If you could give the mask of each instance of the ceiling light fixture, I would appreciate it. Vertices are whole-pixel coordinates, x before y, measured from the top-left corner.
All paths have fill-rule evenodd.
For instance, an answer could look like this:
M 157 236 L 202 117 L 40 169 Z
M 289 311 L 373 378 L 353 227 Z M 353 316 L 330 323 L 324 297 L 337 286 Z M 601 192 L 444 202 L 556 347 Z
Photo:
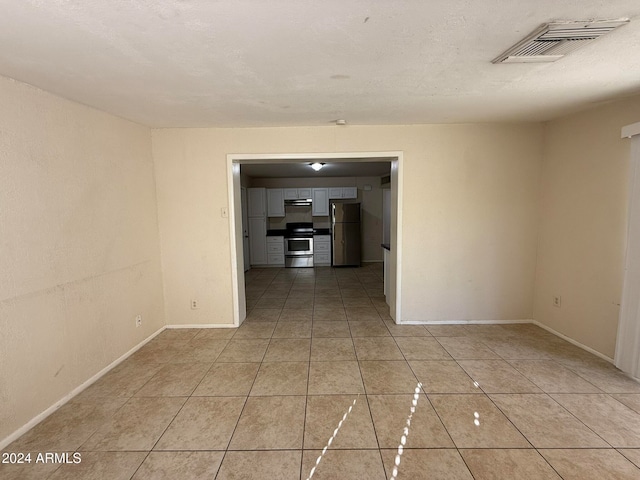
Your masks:
M 310 164 L 311 168 L 316 172 L 320 170 L 324 167 L 325 163 L 322 163 L 316 162 Z
M 335 121 L 336 125 L 341 126 L 345 126 L 347 123 L 348 122 L 344 119 L 339 119 Z

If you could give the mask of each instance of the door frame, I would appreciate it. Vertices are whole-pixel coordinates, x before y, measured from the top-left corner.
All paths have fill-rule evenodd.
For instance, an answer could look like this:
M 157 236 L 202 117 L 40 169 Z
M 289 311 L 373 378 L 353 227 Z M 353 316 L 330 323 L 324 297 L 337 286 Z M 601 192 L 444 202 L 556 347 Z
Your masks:
M 372 152 L 271 154 L 227 154 L 227 180 L 229 201 L 230 244 L 232 283 L 233 318 L 236 328 L 246 319 L 246 295 L 244 281 L 244 267 L 242 235 L 240 164 L 311 163 L 318 161 L 326 161 L 346 163 L 380 161 L 391 162 L 391 193 L 392 197 L 391 218 L 391 243 L 390 282 L 394 295 L 390 303 L 390 314 L 396 323 L 401 323 L 402 244 L 403 166 L 403 151 L 376 151 Z

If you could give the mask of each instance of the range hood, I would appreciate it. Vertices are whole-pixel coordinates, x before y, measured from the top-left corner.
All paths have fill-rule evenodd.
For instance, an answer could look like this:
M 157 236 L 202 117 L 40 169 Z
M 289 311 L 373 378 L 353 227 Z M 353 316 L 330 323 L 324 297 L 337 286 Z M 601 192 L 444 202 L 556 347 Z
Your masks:
M 284 201 L 284 205 L 287 206 L 311 206 L 312 204 L 312 199 L 287 199 L 285 200 Z

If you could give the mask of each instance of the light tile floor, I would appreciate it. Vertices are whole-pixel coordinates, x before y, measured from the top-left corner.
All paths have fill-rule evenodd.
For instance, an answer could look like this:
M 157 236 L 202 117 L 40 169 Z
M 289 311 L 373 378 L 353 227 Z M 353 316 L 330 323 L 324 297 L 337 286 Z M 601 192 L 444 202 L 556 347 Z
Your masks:
M 403 433 L 407 438 L 397 468 L 398 479 L 633 479 L 640 478 L 640 387 L 606 362 L 533 325 L 397 326 L 391 321 L 382 292 L 381 269 L 378 265 L 354 269 L 254 269 L 246 274 L 248 318 L 239 329 L 168 330 L 11 445 L 4 452 L 80 452 L 82 463 L 65 465 L 47 464 L 14 465 L 0 464 L 1 479 L 306 479 L 323 449 L 350 407 L 350 412 L 315 471 L 313 479 L 391 479 Z M 407 435 L 404 431 L 414 399 L 417 403 Z

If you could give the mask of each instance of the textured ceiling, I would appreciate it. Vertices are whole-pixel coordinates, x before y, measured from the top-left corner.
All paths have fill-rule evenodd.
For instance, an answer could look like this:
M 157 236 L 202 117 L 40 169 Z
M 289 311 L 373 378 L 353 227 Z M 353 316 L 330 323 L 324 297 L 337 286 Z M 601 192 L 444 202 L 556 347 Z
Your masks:
M 597 103 L 640 92 L 640 17 L 640 2 L 633 0 L 585 1 L 525 0 L 445 1 L 277 0 L 2 0 L 0 20 L 0 73 L 76 101 L 153 127 L 326 125 L 340 117 L 352 124 L 394 124 L 546 120 Z M 554 20 L 605 19 L 631 17 L 631 23 L 554 63 L 493 65 L 491 60 L 543 23 Z

